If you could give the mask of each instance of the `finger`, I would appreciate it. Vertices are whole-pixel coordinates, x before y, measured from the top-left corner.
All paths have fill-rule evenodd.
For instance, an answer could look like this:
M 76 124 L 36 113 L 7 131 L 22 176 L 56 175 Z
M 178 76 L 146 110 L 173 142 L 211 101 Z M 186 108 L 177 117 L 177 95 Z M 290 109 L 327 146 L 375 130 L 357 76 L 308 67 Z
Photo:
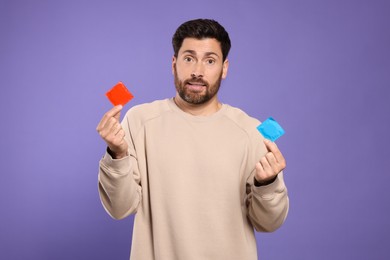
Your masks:
M 281 168 L 274 155 L 272 152 L 268 152 L 265 156 L 268 162 L 268 163 L 272 169 L 272 170 L 274 174 L 278 174 L 281 170 Z
M 266 157 L 264 156 L 265 157 L 261 158 L 260 162 L 264 170 L 267 175 L 268 176 L 273 174 L 273 172 L 272 168 L 269 163 Z
M 119 122 L 120 114 L 120 113 L 123 107 L 122 105 L 119 105 L 112 108 L 106 113 L 104 115 L 98 125 L 96 129 L 97 129 L 97 131 L 101 130 L 106 124 L 109 119 L 113 117 L 117 119 Z
M 111 144 L 112 149 L 115 150 L 119 151 L 120 150 L 125 150 L 128 148 L 122 148 L 125 146 L 127 147 L 125 137 L 125 133 L 123 129 L 119 131 L 118 134 L 114 136 L 112 141 Z
M 285 165 L 285 161 L 284 157 L 276 144 L 276 143 L 269 141 L 271 140 L 265 139 L 264 138 L 264 142 L 268 150 L 273 153 L 276 159 L 276 161 L 282 165 Z
M 115 136 L 118 135 L 122 130 L 124 134 L 124 132 L 120 123 L 116 123 L 112 128 L 112 131 L 111 131 Z
M 121 127 L 120 123 L 113 117 L 111 118 L 110 118 L 104 127 L 104 129 L 105 129 L 110 133 L 115 135 L 120 129 Z
M 259 182 L 263 182 L 269 180 L 270 180 L 276 176 L 273 172 L 267 161 L 266 157 L 263 157 L 260 161 L 256 163 L 256 168 L 255 179 Z
M 112 118 L 109 118 L 106 124 L 103 128 L 102 130 L 108 134 L 112 134 L 116 127 L 119 123 L 114 117 L 110 117 Z
M 119 145 L 122 145 L 125 140 L 125 131 L 122 129 L 117 133 L 116 138 L 119 142 Z
M 266 172 L 263 167 L 263 166 L 260 161 L 256 163 L 256 168 L 255 179 L 260 182 L 263 181 L 263 180 L 268 178 L 268 176 Z
M 257 162 L 256 165 L 256 172 L 260 173 L 258 174 L 260 175 L 264 175 L 265 173 L 264 169 L 261 163 L 259 162 Z
M 110 148 L 111 150 L 115 152 L 119 150 L 121 145 L 123 144 L 123 138 L 116 135 L 110 134 L 112 135 L 107 136 L 105 140 L 107 144 Z
M 112 108 L 113 112 L 113 117 L 116 118 L 119 122 L 120 118 L 120 114 L 123 108 L 123 106 L 122 105 L 118 105 Z
M 115 125 L 119 124 L 115 118 L 112 117 L 107 120 L 105 125 L 100 129 L 99 133 L 103 138 L 107 137 L 112 134 L 112 133 L 114 129 L 113 129 Z
M 116 135 L 113 134 L 109 137 L 111 137 L 111 143 L 115 146 L 121 146 L 119 145 L 123 144 L 124 137 L 125 135 L 124 136 L 124 131 L 123 130 L 119 131 Z

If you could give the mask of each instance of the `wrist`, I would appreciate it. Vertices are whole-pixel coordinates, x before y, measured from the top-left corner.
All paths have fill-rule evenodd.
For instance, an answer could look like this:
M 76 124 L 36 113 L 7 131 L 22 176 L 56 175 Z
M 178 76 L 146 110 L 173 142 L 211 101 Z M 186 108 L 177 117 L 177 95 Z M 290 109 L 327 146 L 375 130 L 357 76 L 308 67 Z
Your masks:
M 107 147 L 107 153 L 114 159 L 121 159 L 127 156 L 127 152 L 121 153 L 117 153 L 111 150 L 110 147 Z
M 277 175 L 274 176 L 274 177 L 270 179 L 258 181 L 254 176 L 254 185 L 257 187 L 264 186 L 268 185 L 272 183 L 277 179 Z

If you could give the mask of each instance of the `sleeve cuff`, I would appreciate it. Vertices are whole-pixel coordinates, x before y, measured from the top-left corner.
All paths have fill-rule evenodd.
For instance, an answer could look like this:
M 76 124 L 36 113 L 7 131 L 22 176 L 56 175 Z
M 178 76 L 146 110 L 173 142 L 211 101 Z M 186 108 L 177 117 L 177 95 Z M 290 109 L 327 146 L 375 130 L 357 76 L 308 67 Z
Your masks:
M 253 184 L 252 187 L 252 191 L 255 195 L 259 196 L 264 199 L 272 199 L 275 195 L 276 193 L 280 193 L 284 191 L 285 187 L 283 179 L 281 175 L 281 173 L 280 172 L 275 180 L 275 181 L 267 185 L 258 187 Z
M 128 173 L 131 167 L 131 163 L 129 155 L 120 159 L 113 159 L 109 153 L 107 152 L 106 152 L 101 161 L 102 165 L 103 165 L 110 171 L 112 171 L 118 174 L 124 174 Z

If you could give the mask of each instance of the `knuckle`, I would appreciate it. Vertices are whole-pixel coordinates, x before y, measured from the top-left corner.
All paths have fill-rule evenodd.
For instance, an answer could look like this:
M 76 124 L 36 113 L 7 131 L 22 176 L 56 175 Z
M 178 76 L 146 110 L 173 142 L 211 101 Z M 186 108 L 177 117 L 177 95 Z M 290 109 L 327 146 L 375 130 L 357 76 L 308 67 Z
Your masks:
M 267 163 L 267 159 L 265 155 L 264 157 L 261 158 L 260 161 L 263 165 L 266 163 Z
M 282 169 L 285 169 L 287 166 L 286 162 L 284 160 L 281 164 Z
M 111 136 L 107 136 L 105 139 L 105 140 L 107 143 L 107 144 L 111 145 L 115 144 L 115 139 Z
M 105 136 L 105 132 L 101 129 L 100 130 L 99 128 L 98 133 L 101 137 L 104 137 Z
M 102 120 L 106 120 L 110 117 L 108 112 L 104 114 Z
M 108 120 L 108 121 L 110 124 L 114 124 L 115 123 L 115 119 L 112 117 L 111 116 Z
M 283 157 L 278 160 L 279 162 L 280 167 L 285 168 L 286 166 L 286 161 Z
M 268 152 L 265 156 L 267 157 L 265 158 L 272 159 L 274 158 L 274 154 L 272 152 Z
M 109 142 L 110 140 L 109 136 L 106 134 L 102 134 L 101 136 L 104 141 Z
M 256 166 L 255 167 L 257 171 L 263 171 L 263 169 L 260 163 L 256 163 Z

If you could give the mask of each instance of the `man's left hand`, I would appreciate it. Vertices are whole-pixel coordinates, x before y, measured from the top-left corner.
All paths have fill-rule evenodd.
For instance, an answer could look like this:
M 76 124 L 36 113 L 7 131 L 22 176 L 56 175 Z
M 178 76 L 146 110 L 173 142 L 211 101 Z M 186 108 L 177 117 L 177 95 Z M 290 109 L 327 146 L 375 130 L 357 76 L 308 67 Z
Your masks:
M 275 143 L 270 141 L 271 140 L 263 139 L 268 151 L 266 155 L 260 159 L 260 161 L 256 163 L 256 170 L 255 177 L 256 181 L 260 184 L 269 182 L 271 180 L 275 179 L 278 174 L 284 169 L 285 169 L 286 165 L 285 159 L 279 149 Z

